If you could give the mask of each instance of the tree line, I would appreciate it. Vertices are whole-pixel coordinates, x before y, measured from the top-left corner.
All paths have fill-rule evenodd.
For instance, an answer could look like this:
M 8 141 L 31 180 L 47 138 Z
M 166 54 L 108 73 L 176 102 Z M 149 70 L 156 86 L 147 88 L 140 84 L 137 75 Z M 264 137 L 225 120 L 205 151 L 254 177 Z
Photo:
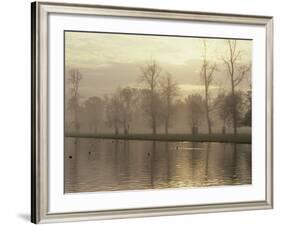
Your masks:
M 190 94 L 187 96 L 181 96 L 179 85 L 173 78 L 172 74 L 163 70 L 156 60 L 150 60 L 140 67 L 141 74 L 139 78 L 140 88 L 126 87 L 118 88 L 112 93 L 103 97 L 94 96 L 90 97 L 81 105 L 79 91 L 82 75 L 77 68 L 70 70 L 67 81 L 69 86 L 70 96 L 67 106 L 71 116 L 70 123 L 70 127 L 79 132 L 81 123 L 86 123 L 90 132 L 99 133 L 99 127 L 103 124 L 112 129 L 115 134 L 120 134 L 129 135 L 132 123 L 140 116 L 144 118 L 146 124 L 151 130 L 152 135 L 159 133 L 159 127 L 163 125 L 165 134 L 169 134 L 170 130 L 173 126 L 178 112 L 185 116 L 185 120 L 183 121 L 194 135 L 198 134 L 204 120 L 207 127 L 207 131 L 210 136 L 213 131 L 214 121 L 214 117 L 219 118 L 222 125 L 221 130 L 222 134 L 226 134 L 226 127 L 232 128 L 234 136 L 236 135 L 238 126 L 251 126 L 251 87 L 246 91 L 240 91 L 239 86 L 246 76 L 250 74 L 250 64 L 241 62 L 242 53 L 238 48 L 236 40 L 226 40 L 228 52 L 221 60 L 225 66 L 229 84 L 229 91 L 224 90 L 220 90 L 217 96 L 213 96 L 210 89 L 216 82 L 216 75 L 219 69 L 218 65 L 214 62 L 210 61 L 207 56 L 208 46 L 206 41 L 202 40 L 203 51 L 202 58 L 202 63 L 200 73 L 200 80 L 204 88 L 204 94 Z

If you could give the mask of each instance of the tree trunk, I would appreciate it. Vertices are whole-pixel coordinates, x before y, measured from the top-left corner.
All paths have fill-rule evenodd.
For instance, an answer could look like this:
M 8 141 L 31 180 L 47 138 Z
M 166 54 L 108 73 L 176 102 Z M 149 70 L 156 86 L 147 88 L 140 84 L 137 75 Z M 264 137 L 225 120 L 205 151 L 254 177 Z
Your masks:
M 169 122 L 167 118 L 165 121 L 165 133 L 166 135 L 170 132 L 169 131 L 168 128 L 169 130 L 168 126 Z
M 128 130 L 126 126 L 124 129 L 124 135 L 128 135 Z
M 126 122 L 123 122 L 123 134 L 126 135 L 127 133 L 127 131 Z
M 124 131 L 125 135 L 127 135 L 129 134 L 129 125 L 127 124 L 125 128 L 125 133 Z
M 153 135 L 155 135 L 157 131 L 156 130 L 156 122 L 154 118 L 152 121 L 152 129 Z
M 198 133 L 198 127 L 194 126 L 192 126 L 192 135 L 197 135 Z
M 226 127 L 224 125 L 222 128 L 222 134 L 225 135 L 226 133 Z
M 211 125 L 212 127 L 209 115 L 209 112 L 207 112 L 207 120 L 208 130 L 208 134 L 211 135 L 212 133 L 212 128 Z
M 212 134 L 211 121 L 209 113 L 210 113 L 209 101 L 209 97 L 208 86 L 206 79 L 207 79 L 206 74 L 207 73 L 205 70 L 205 105 L 206 115 L 208 130 L 208 134 L 210 135 Z
M 115 135 L 118 135 L 119 134 L 119 130 L 117 126 L 115 126 Z
M 233 125 L 234 135 L 237 135 L 237 121 L 236 106 L 236 99 L 234 85 L 233 76 L 232 79 L 232 107 L 233 121 Z
M 152 134 L 155 135 L 156 133 L 156 119 L 155 114 L 155 110 L 154 106 L 155 108 L 154 101 L 155 103 L 154 89 L 152 85 L 151 92 L 151 98 L 150 102 L 151 100 L 150 105 L 151 103 L 150 108 L 151 112 L 152 126 Z
M 78 151 L 79 143 L 79 139 L 77 138 L 75 138 L 74 143 L 74 147 L 76 153 Z M 76 132 L 78 132 L 79 134 L 80 126 L 78 122 L 77 121 L 75 125 Z

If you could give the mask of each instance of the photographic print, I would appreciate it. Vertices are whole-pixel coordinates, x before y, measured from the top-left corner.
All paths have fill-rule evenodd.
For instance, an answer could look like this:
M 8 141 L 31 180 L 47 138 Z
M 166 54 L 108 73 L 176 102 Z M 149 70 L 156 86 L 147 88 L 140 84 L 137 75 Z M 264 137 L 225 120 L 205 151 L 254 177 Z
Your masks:
M 273 209 L 273 17 L 267 16 L 195 12 L 112 6 L 34 2 L 31 8 L 31 142 L 31 222 L 36 223 L 61 222 L 157 216 L 265 209 Z
M 243 39 L 231 39 L 133 34 L 65 31 L 64 36 L 65 62 L 64 125 L 65 129 L 64 152 L 64 193 L 172 188 L 182 188 L 227 185 L 240 185 L 251 184 L 251 75 L 252 41 Z

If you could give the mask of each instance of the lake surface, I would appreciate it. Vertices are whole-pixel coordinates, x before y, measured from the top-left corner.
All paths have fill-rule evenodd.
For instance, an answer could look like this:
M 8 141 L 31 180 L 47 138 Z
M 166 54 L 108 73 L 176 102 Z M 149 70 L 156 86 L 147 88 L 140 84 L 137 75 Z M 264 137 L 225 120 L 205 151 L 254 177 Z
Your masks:
M 222 185 L 230 185 L 251 184 L 251 144 L 211 143 L 171 142 L 147 141 L 131 141 L 118 140 L 83 138 L 65 138 L 64 178 L 65 190 L 66 193 L 102 191 L 127 190 L 154 189 L 162 188 L 195 187 Z

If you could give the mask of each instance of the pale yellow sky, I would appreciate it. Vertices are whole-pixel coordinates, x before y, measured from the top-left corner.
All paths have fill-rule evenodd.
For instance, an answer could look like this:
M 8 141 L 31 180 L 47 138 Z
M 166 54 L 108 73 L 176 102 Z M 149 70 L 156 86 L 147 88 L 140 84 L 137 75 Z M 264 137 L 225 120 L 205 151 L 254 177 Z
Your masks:
M 73 67 L 81 70 L 82 74 L 84 73 L 84 82 L 82 83 L 83 95 L 101 95 L 115 87 L 109 81 L 113 82 L 116 87 L 121 86 L 133 85 L 137 82 L 137 78 L 140 74 L 139 67 L 146 61 L 151 59 L 155 60 L 166 70 L 172 73 L 173 77 L 183 89 L 187 88 L 192 89 L 201 89 L 200 79 L 199 74 L 202 63 L 202 51 L 203 49 L 202 38 L 161 36 L 141 35 L 111 34 L 107 33 L 72 32 L 65 32 L 65 60 L 67 70 Z M 225 39 L 207 39 L 207 56 L 210 61 L 216 61 L 219 67 L 217 77 L 220 84 L 226 80 L 225 67 L 222 62 L 222 57 L 226 56 L 228 48 Z M 242 53 L 241 62 L 250 63 L 252 55 L 252 42 L 248 40 L 237 40 L 237 47 Z
M 106 33 L 70 32 L 65 32 L 66 46 L 66 62 L 68 66 L 83 67 L 102 66 L 114 62 L 118 63 L 141 62 L 152 58 L 164 63 L 175 64 L 183 64 L 190 60 L 197 59 L 201 59 L 202 55 L 202 38 L 177 37 L 165 36 L 133 35 L 111 34 Z M 211 59 L 219 59 L 226 51 L 226 39 L 206 39 L 208 47 L 208 57 Z M 240 50 L 243 52 L 243 60 L 250 60 L 251 56 L 251 41 L 239 40 L 237 42 Z

